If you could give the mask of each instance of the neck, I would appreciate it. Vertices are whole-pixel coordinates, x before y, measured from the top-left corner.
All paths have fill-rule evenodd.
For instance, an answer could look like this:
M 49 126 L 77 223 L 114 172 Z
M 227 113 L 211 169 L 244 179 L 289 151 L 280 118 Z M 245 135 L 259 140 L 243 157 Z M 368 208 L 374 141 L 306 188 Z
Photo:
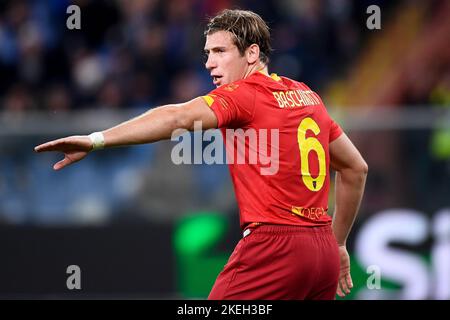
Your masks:
M 268 75 L 268 66 L 264 64 L 260 63 L 256 63 L 250 66 L 249 67 L 244 76 L 244 79 L 256 72 L 261 72 L 267 75 Z

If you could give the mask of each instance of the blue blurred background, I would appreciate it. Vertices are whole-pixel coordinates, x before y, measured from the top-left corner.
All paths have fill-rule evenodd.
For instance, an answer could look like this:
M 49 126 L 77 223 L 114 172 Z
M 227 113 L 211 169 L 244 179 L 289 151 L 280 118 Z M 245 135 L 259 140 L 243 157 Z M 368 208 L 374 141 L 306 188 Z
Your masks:
M 213 90 L 212 81 L 204 68 L 203 31 L 208 17 L 225 8 L 250 9 L 261 15 L 271 27 L 274 51 L 269 70 L 304 82 L 321 95 L 329 111 L 357 145 L 370 167 L 365 195 L 357 222 L 349 240 L 355 289 L 347 299 L 450 299 L 450 1 L 423 1 L 279 0 L 275 1 L 189 0 L 107 0 L 0 1 L 0 298 L 27 297 L 55 298 L 65 297 L 148 298 L 153 299 L 204 298 L 240 236 L 237 205 L 226 165 L 174 165 L 170 157 L 174 143 L 169 141 L 143 146 L 113 149 L 91 154 L 86 160 L 56 173 L 50 166 L 62 157 L 56 154 L 35 154 L 32 147 L 50 139 L 102 130 L 159 105 L 186 101 Z M 69 290 L 66 286 L 68 265 L 79 265 L 82 272 L 82 290 Z M 81 9 L 81 29 L 68 30 L 65 22 L 72 15 L 65 10 L 74 3 Z M 370 30 L 366 23 L 371 14 L 365 11 L 373 3 L 381 8 L 381 30 Z

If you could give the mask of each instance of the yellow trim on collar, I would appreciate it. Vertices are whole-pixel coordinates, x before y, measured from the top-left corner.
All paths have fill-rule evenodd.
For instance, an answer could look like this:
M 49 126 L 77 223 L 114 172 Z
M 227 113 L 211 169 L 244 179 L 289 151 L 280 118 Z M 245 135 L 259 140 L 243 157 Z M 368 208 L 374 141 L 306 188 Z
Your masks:
M 276 73 L 272 73 L 270 76 L 273 80 L 277 81 L 281 81 L 281 79 Z
M 273 79 L 273 80 L 279 82 L 277 81 L 281 81 L 281 78 L 275 73 L 273 73 L 269 75 L 266 73 L 262 71 L 264 70 L 260 70 L 259 72 L 264 75 Z

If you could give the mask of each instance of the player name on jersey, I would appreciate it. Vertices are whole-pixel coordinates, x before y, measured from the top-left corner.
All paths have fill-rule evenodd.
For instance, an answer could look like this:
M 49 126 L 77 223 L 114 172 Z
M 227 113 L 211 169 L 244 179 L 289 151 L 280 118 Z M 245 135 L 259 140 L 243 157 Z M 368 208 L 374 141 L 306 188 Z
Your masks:
M 308 90 L 303 90 L 297 89 L 299 90 L 280 91 L 276 92 L 272 92 L 280 107 L 281 108 L 291 108 L 307 106 L 318 105 L 321 103 L 320 99 L 314 91 Z

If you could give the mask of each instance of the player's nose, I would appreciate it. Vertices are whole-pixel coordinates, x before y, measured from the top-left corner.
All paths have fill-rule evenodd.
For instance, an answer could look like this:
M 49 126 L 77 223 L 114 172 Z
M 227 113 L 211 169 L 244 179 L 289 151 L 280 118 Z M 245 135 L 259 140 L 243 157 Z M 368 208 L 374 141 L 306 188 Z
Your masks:
M 212 55 L 209 55 L 205 63 L 205 68 L 210 71 L 214 68 L 218 66 L 217 65 L 215 61 L 211 56 Z

